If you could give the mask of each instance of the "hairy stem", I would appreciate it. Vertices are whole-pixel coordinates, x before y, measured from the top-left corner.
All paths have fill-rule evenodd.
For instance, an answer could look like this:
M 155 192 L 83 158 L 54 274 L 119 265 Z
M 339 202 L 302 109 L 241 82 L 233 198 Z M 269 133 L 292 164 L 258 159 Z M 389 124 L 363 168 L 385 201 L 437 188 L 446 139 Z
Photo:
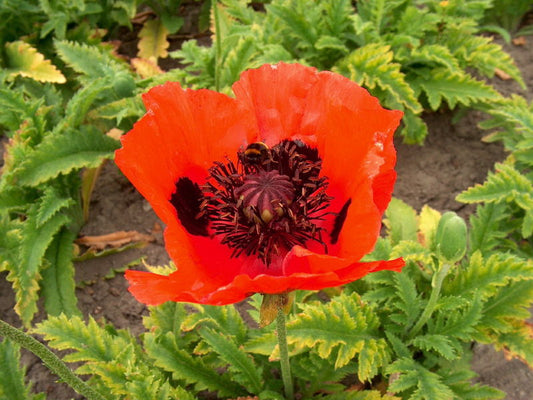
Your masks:
M 447 275 L 451 265 L 445 262 L 438 270 L 434 279 L 432 283 L 433 289 L 427 304 L 421 316 L 414 327 L 410 330 L 409 335 L 411 338 L 415 336 L 426 323 L 428 321 L 436 307 L 440 294 L 441 289 L 444 279 Z
M 31 336 L 0 319 L 0 335 L 8 338 L 14 342 L 25 348 L 40 358 L 49 369 L 71 387 L 78 393 L 90 400 L 106 400 L 103 396 L 88 385 L 72 372 L 61 359 L 54 354 L 51 350 Z
M 213 15 L 215 26 L 215 69 L 214 73 L 215 83 L 215 90 L 218 91 L 220 90 L 220 68 L 222 49 L 222 41 L 220 29 L 219 10 L 218 12 L 217 0 L 212 0 L 213 11 Z
M 286 320 L 284 311 L 281 306 L 278 310 L 276 321 L 277 327 L 276 326 L 280 355 L 280 359 L 282 379 L 284 384 L 285 391 L 285 395 L 288 400 L 294 400 L 294 394 L 293 383 L 291 373 L 286 332 Z

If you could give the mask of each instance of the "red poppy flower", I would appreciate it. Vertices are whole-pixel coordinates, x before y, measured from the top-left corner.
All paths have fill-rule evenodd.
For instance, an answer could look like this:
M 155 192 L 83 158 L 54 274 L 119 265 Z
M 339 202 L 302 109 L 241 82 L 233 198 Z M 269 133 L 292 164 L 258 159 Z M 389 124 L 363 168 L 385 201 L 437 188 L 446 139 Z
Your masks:
M 390 200 L 396 175 L 394 169 L 396 158 L 392 138 L 402 116 L 401 112 L 382 109 L 375 97 L 351 81 L 339 75 L 296 64 L 280 63 L 246 71 L 233 87 L 235 98 L 208 90 L 188 90 L 170 82 L 152 89 L 143 97 L 148 112 L 122 140 L 122 148 L 116 152 L 116 163 L 151 205 L 166 226 L 165 237 L 166 249 L 178 268 L 169 277 L 140 271 L 126 271 L 131 293 L 140 301 L 153 306 L 170 300 L 219 305 L 235 303 L 254 293 L 277 294 L 299 289 L 316 290 L 348 283 L 377 270 L 401 270 L 404 260 L 361 262 L 361 258 L 372 250 L 380 231 L 382 214 Z

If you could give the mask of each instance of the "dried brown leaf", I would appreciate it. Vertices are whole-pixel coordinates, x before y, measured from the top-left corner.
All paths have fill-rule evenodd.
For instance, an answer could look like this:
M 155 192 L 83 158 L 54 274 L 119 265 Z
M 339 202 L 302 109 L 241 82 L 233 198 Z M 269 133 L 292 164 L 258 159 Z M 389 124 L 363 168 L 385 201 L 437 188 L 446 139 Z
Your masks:
M 495 72 L 496 76 L 503 80 L 507 80 L 511 79 L 511 76 L 504 71 L 497 68 L 495 68 Z
M 119 231 L 108 234 L 93 236 L 84 236 L 77 239 L 76 243 L 89 247 L 93 249 L 101 250 L 107 247 L 120 247 L 133 242 L 150 242 L 156 239 L 151 235 L 143 234 L 136 231 Z
M 517 46 L 522 46 L 526 44 L 527 42 L 525 37 L 524 36 L 520 36 L 513 39 L 512 38 L 512 43 Z

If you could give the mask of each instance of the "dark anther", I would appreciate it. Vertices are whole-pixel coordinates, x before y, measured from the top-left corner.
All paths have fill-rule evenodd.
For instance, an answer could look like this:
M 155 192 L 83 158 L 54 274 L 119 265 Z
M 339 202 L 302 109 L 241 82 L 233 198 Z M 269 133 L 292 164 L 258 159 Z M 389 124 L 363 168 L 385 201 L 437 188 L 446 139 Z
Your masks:
M 208 231 L 207 229 L 209 221 L 207 215 L 200 215 L 202 201 L 204 197 L 202 191 L 197 184 L 193 182 L 187 177 L 181 177 L 176 184 L 176 190 L 172 195 L 170 201 L 175 208 L 179 219 L 184 228 L 192 235 L 203 236 L 208 236 Z
M 331 243 L 333 244 L 337 243 L 339 236 L 347 216 L 348 209 L 351 203 L 351 199 L 348 199 L 336 217 L 334 221 L 334 225 L 330 235 L 331 237 Z
M 289 141 L 287 140 L 282 143 L 285 143 L 293 144 L 296 146 L 295 151 L 306 158 L 305 159 L 315 162 L 320 160 L 317 147 L 316 149 L 307 145 L 303 142 L 299 140 Z

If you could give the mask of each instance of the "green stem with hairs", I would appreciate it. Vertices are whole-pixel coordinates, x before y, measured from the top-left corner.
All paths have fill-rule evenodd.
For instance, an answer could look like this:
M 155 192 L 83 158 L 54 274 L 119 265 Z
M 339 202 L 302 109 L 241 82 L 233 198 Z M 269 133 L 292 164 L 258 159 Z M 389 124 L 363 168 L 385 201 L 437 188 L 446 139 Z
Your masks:
M 445 263 L 437 271 L 432 283 L 433 289 L 427 304 L 421 316 L 414 327 L 409 331 L 409 337 L 414 337 L 426 323 L 429 319 L 434 311 L 438 301 L 444 279 L 447 275 L 452 265 Z
M 215 27 L 215 69 L 214 73 L 215 83 L 215 90 L 220 92 L 220 69 L 222 49 L 221 37 L 220 26 L 219 13 L 217 5 L 217 0 L 212 0 L 213 14 L 214 21 Z
M 282 307 L 279 307 L 276 322 L 277 335 L 280 355 L 281 372 L 282 378 L 284 385 L 285 391 L 285 395 L 288 400 L 294 400 L 294 391 L 292 378 L 291 373 L 287 339 L 286 330 L 286 320 L 284 311 Z
M 78 393 L 90 400 L 107 400 L 103 396 L 92 388 L 73 373 L 71 369 L 67 367 L 65 363 L 44 345 L 31 336 L 0 319 L 0 336 L 4 336 L 33 353 L 42 360 L 47 367 Z

